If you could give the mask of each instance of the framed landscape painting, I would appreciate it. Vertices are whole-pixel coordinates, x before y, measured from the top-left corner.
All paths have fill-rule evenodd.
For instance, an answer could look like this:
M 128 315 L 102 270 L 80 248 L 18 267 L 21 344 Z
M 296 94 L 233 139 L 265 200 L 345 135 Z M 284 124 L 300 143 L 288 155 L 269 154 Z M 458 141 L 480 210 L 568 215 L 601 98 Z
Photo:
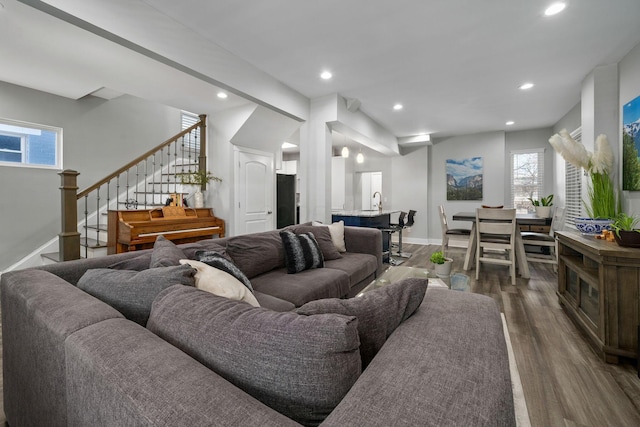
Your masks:
M 622 153 L 623 169 L 622 173 L 623 183 L 623 190 L 632 191 L 640 191 L 640 161 L 639 157 L 640 147 L 640 95 L 623 106 L 623 127 L 622 131 L 623 137 L 623 149 Z
M 482 157 L 475 157 L 459 160 L 450 159 L 446 160 L 446 184 L 447 200 L 482 200 L 483 196 L 483 162 Z

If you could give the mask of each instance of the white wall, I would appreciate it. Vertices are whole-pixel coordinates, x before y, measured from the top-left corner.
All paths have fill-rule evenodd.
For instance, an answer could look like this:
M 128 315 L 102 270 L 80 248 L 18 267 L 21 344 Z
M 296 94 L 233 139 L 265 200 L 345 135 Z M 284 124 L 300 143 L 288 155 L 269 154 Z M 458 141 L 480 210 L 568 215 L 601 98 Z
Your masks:
M 403 242 L 422 244 L 428 244 L 428 231 L 430 219 L 438 213 L 433 209 L 429 209 L 429 188 L 430 184 L 429 171 L 429 159 L 430 147 L 424 146 L 411 149 L 403 149 L 403 156 L 391 158 L 392 167 L 390 183 L 392 199 L 389 204 L 392 208 L 407 212 L 411 210 L 416 210 L 415 223 L 411 228 L 403 231 Z
M 80 190 L 103 178 L 136 156 L 159 144 L 180 131 L 180 111 L 129 96 L 123 96 L 109 101 L 91 96 L 74 100 L 6 83 L 0 81 L 0 117 L 54 126 L 63 127 L 63 168 L 80 171 L 78 179 Z M 4 201 L 0 206 L 0 216 L 2 223 L 0 230 L 0 271 L 12 265 L 58 235 L 61 231 L 60 204 L 60 178 L 57 170 L 0 166 L 0 198 Z
M 429 184 L 428 209 L 428 239 L 434 243 L 441 243 L 441 228 L 438 213 L 438 206 L 443 204 L 450 222 L 450 227 L 455 228 L 464 227 L 469 228 L 470 224 L 451 221 L 451 216 L 460 211 L 473 211 L 482 204 L 489 205 L 507 205 L 509 201 L 505 199 L 505 186 L 510 184 L 505 166 L 506 146 L 505 132 L 489 132 L 478 134 L 461 136 L 444 139 L 434 139 L 429 158 L 429 167 L 428 180 Z M 446 173 L 445 160 L 450 159 L 463 159 L 482 156 L 483 162 L 483 200 L 463 201 L 446 201 Z

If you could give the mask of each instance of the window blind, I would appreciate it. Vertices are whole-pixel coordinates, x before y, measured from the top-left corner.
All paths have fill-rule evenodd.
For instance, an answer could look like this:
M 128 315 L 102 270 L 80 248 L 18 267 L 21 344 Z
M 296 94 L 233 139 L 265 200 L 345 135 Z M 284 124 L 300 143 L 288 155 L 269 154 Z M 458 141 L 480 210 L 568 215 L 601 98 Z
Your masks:
M 575 225 L 575 219 L 583 216 L 582 213 L 582 202 L 581 198 L 582 192 L 582 179 L 581 168 L 578 168 L 567 162 L 565 162 L 565 224 Z M 570 134 L 576 142 L 581 143 L 581 128 L 579 128 Z
M 184 144 L 185 148 L 194 151 L 198 151 L 200 147 L 200 130 L 199 128 L 184 137 Z M 181 129 L 184 130 L 190 127 L 199 122 L 200 119 L 198 115 L 185 111 L 181 111 L 181 119 L 182 125 Z

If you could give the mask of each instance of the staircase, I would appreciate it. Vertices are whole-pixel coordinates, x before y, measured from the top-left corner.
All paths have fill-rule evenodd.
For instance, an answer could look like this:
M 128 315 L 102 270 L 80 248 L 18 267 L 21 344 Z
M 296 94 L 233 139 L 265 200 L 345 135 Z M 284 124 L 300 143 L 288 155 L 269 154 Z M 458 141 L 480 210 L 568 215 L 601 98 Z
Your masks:
M 42 254 L 43 262 L 48 263 L 75 259 L 102 256 L 107 255 L 107 210 L 138 209 L 149 209 L 165 205 L 172 195 L 176 195 L 180 202 L 189 195 L 189 188 L 181 183 L 181 176 L 198 171 L 206 171 L 206 115 L 200 115 L 200 121 L 132 161 L 86 189 L 78 192 L 77 181 L 78 171 L 66 170 L 60 173 L 62 180 L 62 231 L 59 236 L 59 253 Z

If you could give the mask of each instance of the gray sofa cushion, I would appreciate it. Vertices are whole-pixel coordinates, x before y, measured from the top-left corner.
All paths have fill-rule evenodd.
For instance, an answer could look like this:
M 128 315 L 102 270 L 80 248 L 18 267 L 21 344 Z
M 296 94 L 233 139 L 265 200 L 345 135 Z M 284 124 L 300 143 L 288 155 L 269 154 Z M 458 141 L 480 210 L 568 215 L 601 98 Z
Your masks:
M 295 309 L 295 305 L 288 301 L 266 294 L 254 290 L 254 295 L 258 301 L 261 307 L 268 308 L 275 311 L 282 312 L 290 311 Z
M 84 427 L 105 426 L 166 426 L 177 427 L 250 426 L 271 427 L 300 426 L 298 424 L 253 398 L 183 352 L 142 327 L 124 319 L 114 319 L 92 325 L 74 333 L 60 347 L 66 356 L 66 394 L 68 418 L 67 423 L 47 422 L 14 424 L 37 426 L 80 426 Z
M 342 258 L 325 262 L 325 268 L 337 269 L 343 271 L 349 275 L 350 281 L 349 285 L 352 287 L 357 284 L 375 274 L 378 268 L 378 261 L 376 257 L 371 254 L 346 252 L 342 254 Z
M 306 425 L 317 425 L 330 413 L 357 380 L 361 367 L 356 318 L 335 314 L 304 316 L 290 312 L 281 313 L 222 298 L 189 287 L 175 286 L 162 292 L 154 302 L 147 328 L 267 405 L 287 416 Z
M 261 274 L 277 268 L 281 268 L 285 266 L 285 261 L 284 248 L 280 237 L 277 231 L 267 232 L 236 236 L 229 239 L 227 243 L 227 253 L 247 277 L 251 279 Z
M 349 292 L 349 277 L 345 272 L 338 270 L 326 268 L 306 270 L 296 274 L 288 274 L 286 269 L 283 268 L 259 275 L 252 279 L 252 284 L 255 290 L 262 292 L 293 303 L 298 307 L 310 301 L 325 298 L 341 297 L 346 296 Z
M 411 316 L 422 302 L 428 285 L 428 280 L 412 278 L 399 281 L 365 293 L 362 296 L 348 299 L 339 299 L 335 298 L 312 301 L 295 310 L 298 314 L 311 315 L 329 313 L 336 313 L 351 316 L 355 316 L 358 320 L 358 330 L 360 341 L 360 351 L 363 369 L 366 368 L 390 335 L 401 323 Z
M 306 270 L 316 268 L 322 268 L 324 265 L 324 259 L 322 253 L 313 233 L 308 233 L 296 234 L 291 231 L 283 230 L 280 233 L 285 252 L 285 264 L 289 274 L 294 274 Z
M 186 254 L 177 246 L 174 243 L 167 239 L 162 234 L 156 238 L 151 256 L 150 268 L 174 266 L 179 265 L 179 260 L 187 258 Z
M 196 270 L 187 265 L 180 265 L 169 267 L 159 267 L 138 272 L 134 271 L 105 269 L 89 269 L 80 279 L 77 286 L 81 289 L 108 304 L 123 314 L 126 318 L 144 326 L 148 319 L 152 303 L 159 292 L 170 286 L 177 284 L 195 286 L 195 276 Z

